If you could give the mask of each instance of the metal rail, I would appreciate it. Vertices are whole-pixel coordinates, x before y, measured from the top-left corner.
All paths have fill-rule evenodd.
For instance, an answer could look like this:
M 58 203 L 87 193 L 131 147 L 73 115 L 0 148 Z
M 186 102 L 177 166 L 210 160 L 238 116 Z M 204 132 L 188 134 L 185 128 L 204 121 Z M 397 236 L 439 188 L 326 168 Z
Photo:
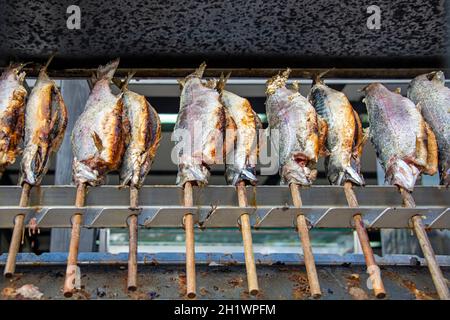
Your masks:
M 248 207 L 239 207 L 233 187 L 223 186 L 211 186 L 193 189 L 194 206 L 188 208 L 183 206 L 183 190 L 176 186 L 145 186 L 140 191 L 140 205 L 138 216 L 138 225 L 145 228 L 162 227 L 181 228 L 184 214 L 187 210 L 192 211 L 196 226 L 200 228 L 213 228 L 238 227 L 239 216 L 247 212 L 251 218 L 252 228 L 296 228 L 296 218 L 300 211 L 293 204 L 288 186 L 269 186 L 247 187 Z M 423 216 L 425 228 L 450 229 L 450 190 L 443 187 L 415 187 L 416 208 L 403 208 L 401 196 L 395 187 L 385 186 L 370 186 L 354 189 L 360 205 L 358 208 L 350 208 L 346 202 L 343 188 L 332 186 L 315 186 L 302 190 L 303 205 L 301 211 L 314 228 L 353 228 L 352 218 L 355 213 L 361 214 L 365 225 L 370 229 L 393 228 L 411 228 L 410 219 L 416 215 Z M 76 193 L 75 186 L 44 186 L 33 189 L 30 195 L 30 206 L 25 208 L 18 206 L 21 188 L 6 186 L 0 188 L 0 228 L 12 228 L 16 214 L 25 214 L 25 222 L 27 226 L 31 219 L 41 228 L 70 227 L 73 214 L 79 212 L 83 214 L 82 227 L 89 228 L 127 227 L 127 218 L 137 212 L 129 208 L 129 194 L 127 189 L 114 186 L 106 186 L 89 189 L 86 198 L 86 206 L 80 209 L 73 205 Z

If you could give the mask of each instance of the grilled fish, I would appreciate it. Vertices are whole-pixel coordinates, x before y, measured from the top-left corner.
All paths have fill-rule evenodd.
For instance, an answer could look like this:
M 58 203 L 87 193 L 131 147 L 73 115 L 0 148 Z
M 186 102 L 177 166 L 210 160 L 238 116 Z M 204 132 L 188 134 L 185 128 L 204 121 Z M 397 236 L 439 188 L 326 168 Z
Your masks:
M 14 163 L 16 158 L 20 151 L 19 146 L 23 138 L 24 128 L 25 100 L 27 95 L 27 91 L 23 85 L 26 72 L 22 72 L 23 64 L 16 64 L 8 67 L 0 77 L 0 177 L 6 167 Z
M 313 80 L 313 85 L 308 96 L 317 113 L 325 120 L 328 126 L 326 146 L 330 153 L 325 160 L 325 166 L 328 179 L 332 185 L 343 185 L 346 181 L 350 181 L 358 185 L 364 185 L 364 180 L 360 170 L 360 159 L 366 138 L 363 132 L 361 123 L 358 115 L 354 110 L 344 93 L 333 89 L 325 85 L 320 77 L 324 74 L 316 76 Z
M 450 185 L 450 89 L 445 86 L 445 77 L 442 71 L 438 71 L 427 74 L 421 75 L 412 80 L 408 89 L 407 96 L 416 104 L 425 120 L 431 128 L 436 137 L 438 145 L 438 149 L 439 167 L 441 184 L 448 186 Z
M 220 94 L 220 100 L 225 108 L 227 116 L 231 117 L 233 123 L 236 128 L 235 132 L 226 132 L 227 135 L 232 134 L 233 143 L 233 151 L 229 150 L 226 154 L 230 154 L 230 159 L 226 158 L 226 169 L 225 176 L 228 184 L 236 185 L 242 181 L 248 182 L 253 185 L 257 184 L 256 167 L 258 151 L 258 132 L 262 127 L 261 120 L 252 108 L 250 101 L 224 89 L 229 74 L 226 78 L 222 75 L 220 80 L 217 83 L 216 87 Z M 229 145 L 226 141 L 226 147 Z
M 52 56 L 45 66 L 41 68 L 38 78 L 29 97 L 28 101 L 26 105 L 24 146 L 23 157 L 21 163 L 21 172 L 20 185 L 27 183 L 31 185 L 39 185 L 48 169 L 51 155 L 57 151 L 64 137 L 67 124 L 67 110 L 61 94 L 54 81 L 49 78 L 46 72 L 49 64 L 53 57 Z
M 149 171 L 153 162 L 161 137 L 161 126 L 159 116 L 154 108 L 150 104 L 145 97 L 128 89 L 128 83 L 132 76 L 131 73 L 124 82 L 118 85 L 123 93 L 122 97 L 124 108 L 130 127 L 130 140 L 128 143 L 121 166 L 120 175 L 121 184 L 139 188 L 143 185 L 145 178 Z
M 201 80 L 206 65 L 204 62 L 195 72 L 189 75 L 184 79 L 179 81 L 182 88 L 180 100 L 180 108 L 172 137 L 172 141 L 179 141 L 181 136 L 183 148 L 179 151 L 177 184 L 184 185 L 186 181 L 196 183 L 199 185 L 206 185 L 208 182 L 210 165 L 214 164 L 218 162 L 219 149 L 223 144 L 223 133 L 227 124 L 226 119 L 225 111 L 220 101 L 218 92 L 213 86 L 204 84 Z
M 365 95 L 364 102 L 367 106 L 370 128 L 370 138 L 375 148 L 378 157 L 386 173 L 385 178 L 387 183 L 401 187 L 409 191 L 413 190 L 417 177 L 423 172 L 431 175 L 437 172 L 437 144 L 434 134 L 422 117 L 419 110 L 412 101 L 398 93 L 390 91 L 380 83 L 374 83 L 364 88 Z
M 305 97 L 298 92 L 298 85 L 295 83 L 292 89 L 286 88 L 286 83 L 291 69 L 288 69 L 282 73 L 275 76 L 267 81 L 266 98 L 266 111 L 268 118 L 269 126 L 272 131 L 271 137 L 273 137 L 273 130 L 278 130 L 279 138 L 279 143 L 272 141 L 272 143 L 278 152 L 281 178 L 281 183 L 305 185 L 311 185 L 316 178 L 317 174 L 316 168 L 319 155 L 325 152 L 324 148 L 327 129 L 326 123 L 318 117 L 314 108 Z
M 119 58 L 104 66 L 99 67 L 93 79 L 94 86 L 86 103 L 85 109 L 76 122 L 72 134 L 72 147 L 74 156 L 73 163 L 73 178 L 76 185 L 84 183 L 94 186 L 105 183 L 106 175 L 109 172 L 118 169 L 125 151 L 125 147 L 129 134 L 129 125 L 126 120 L 121 93 L 117 95 L 113 94 L 110 87 L 110 83 L 119 63 Z

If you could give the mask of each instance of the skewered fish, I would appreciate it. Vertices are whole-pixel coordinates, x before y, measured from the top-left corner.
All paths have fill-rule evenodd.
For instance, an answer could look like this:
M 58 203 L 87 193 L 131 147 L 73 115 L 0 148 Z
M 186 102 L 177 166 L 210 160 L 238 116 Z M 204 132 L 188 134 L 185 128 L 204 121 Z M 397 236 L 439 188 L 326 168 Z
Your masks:
M 226 160 L 226 171 L 225 176 L 228 184 L 237 185 L 240 181 L 245 181 L 255 185 L 257 182 L 256 171 L 256 167 L 258 151 L 258 130 L 262 128 L 261 120 L 252 108 L 250 101 L 224 89 L 229 74 L 226 78 L 222 75 L 216 86 L 220 94 L 220 100 L 225 108 L 228 117 L 230 117 L 236 128 L 235 133 L 227 131 L 227 135 L 232 135 L 230 143 L 236 142 L 232 144 L 233 150 L 228 152 L 232 158 Z M 226 147 L 228 146 L 228 142 L 226 142 Z
M 450 89 L 445 86 L 445 77 L 442 71 L 438 71 L 427 74 L 421 75 L 412 80 L 408 89 L 407 96 L 416 104 L 425 120 L 431 128 L 436 137 L 438 145 L 439 168 L 441 184 L 450 185 Z
M 123 93 L 122 98 L 125 112 L 130 125 L 130 139 L 125 152 L 121 168 L 120 175 L 121 184 L 139 188 L 141 187 L 152 165 L 161 137 L 161 126 L 159 116 L 156 111 L 150 104 L 145 97 L 128 89 L 128 84 L 133 75 L 131 73 L 124 82 L 118 85 Z
M 105 183 L 106 174 L 111 171 L 119 168 L 129 134 L 129 126 L 125 117 L 122 99 L 122 93 L 116 95 L 111 92 L 110 83 L 119 63 L 119 58 L 104 66 L 99 67 L 96 74 L 93 78 L 94 86 L 86 104 L 85 109 L 76 122 L 72 134 L 72 145 L 74 157 L 73 164 L 73 175 L 74 181 L 77 185 L 84 183 L 94 186 Z
M 24 64 L 11 64 L 0 77 L 0 177 L 6 167 L 14 163 L 17 155 L 20 153 L 19 146 L 23 138 L 24 130 L 25 99 L 27 95 L 27 91 L 23 85 L 25 74 L 22 70 Z
M 25 123 L 24 151 L 21 163 L 21 172 L 20 185 L 27 183 L 31 185 L 39 185 L 48 169 L 51 155 L 58 150 L 64 136 L 67 124 L 67 110 L 61 94 L 54 81 L 49 78 L 46 72 L 47 68 L 53 57 L 53 55 L 45 66 L 40 70 L 38 78 L 26 104 Z
M 330 183 L 334 185 L 343 185 L 346 181 L 350 181 L 358 185 L 364 185 L 364 180 L 360 170 L 360 159 L 366 138 L 363 132 L 361 122 L 358 115 L 354 110 L 344 93 L 333 89 L 324 84 L 321 78 L 322 74 L 317 76 L 313 80 L 313 85 L 309 94 L 308 98 L 316 110 L 317 114 L 321 116 L 326 122 L 328 126 L 326 146 L 330 153 L 325 160 L 325 166 Z
M 327 129 L 326 123 L 318 117 L 314 108 L 308 101 L 308 100 L 299 93 L 297 84 L 291 89 L 286 88 L 286 83 L 291 69 L 288 69 L 282 73 L 275 76 L 267 81 L 267 87 L 266 92 L 267 96 L 266 105 L 266 110 L 268 117 L 269 126 L 271 130 L 278 130 L 279 136 L 278 150 L 280 169 L 280 174 L 282 178 L 282 183 L 293 183 L 301 185 L 311 185 L 316 178 L 317 174 L 317 169 L 316 169 L 319 153 L 324 154 L 325 150 L 324 147 Z M 274 145 L 276 148 L 276 140 Z
M 223 134 L 224 130 L 227 125 L 225 111 L 219 99 L 219 94 L 212 84 L 204 84 L 201 80 L 206 65 L 204 62 L 195 72 L 189 75 L 184 80 L 179 80 L 182 90 L 180 100 L 180 108 L 172 137 L 172 140 L 179 141 L 181 136 L 183 146 L 179 153 L 178 166 L 177 184 L 183 185 L 187 182 L 194 182 L 200 185 L 204 185 L 208 183 L 210 165 L 214 164 L 218 162 L 219 149 L 223 146 Z
M 363 101 L 366 105 L 368 112 L 370 128 L 370 138 L 375 148 L 378 157 L 386 173 L 385 178 L 387 183 L 399 186 L 412 192 L 417 178 L 421 172 L 432 175 L 437 172 L 437 145 L 435 136 L 422 117 L 419 110 L 412 101 L 400 94 L 390 91 L 381 84 L 375 83 L 365 87 L 365 97 Z

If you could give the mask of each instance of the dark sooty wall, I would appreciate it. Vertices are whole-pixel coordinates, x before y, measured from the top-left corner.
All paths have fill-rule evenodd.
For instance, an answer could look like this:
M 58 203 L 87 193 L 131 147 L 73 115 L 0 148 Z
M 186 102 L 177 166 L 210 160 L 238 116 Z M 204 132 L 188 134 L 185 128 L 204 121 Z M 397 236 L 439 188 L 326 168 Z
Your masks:
M 0 66 L 8 63 L 10 59 L 33 60 L 45 60 L 51 52 L 57 51 L 58 55 L 51 67 L 90 67 L 116 56 L 122 57 L 122 67 L 191 67 L 205 58 L 211 67 L 282 67 L 288 64 L 292 67 L 440 67 L 444 65 L 447 48 L 447 31 L 444 0 L 419 1 L 415 0 L 394 1 L 390 0 L 353 0 L 341 1 L 309 0 L 305 1 L 289 0 L 265 1 L 261 0 L 203 1 L 184 0 L 146 1 L 142 0 L 98 1 L 91 0 L 85 1 L 60 0 L 40 1 L 17 0 L 13 1 L 0 0 Z M 81 30 L 66 29 L 66 9 L 72 3 L 81 7 Z M 381 10 L 381 30 L 369 30 L 366 25 L 369 15 L 366 11 L 370 4 L 377 4 Z

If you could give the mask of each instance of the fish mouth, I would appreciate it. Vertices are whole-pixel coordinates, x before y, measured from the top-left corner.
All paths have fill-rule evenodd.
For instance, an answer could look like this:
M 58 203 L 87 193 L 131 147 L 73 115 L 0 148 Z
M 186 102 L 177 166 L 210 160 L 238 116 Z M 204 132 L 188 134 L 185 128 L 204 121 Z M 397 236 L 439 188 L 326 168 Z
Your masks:
M 386 183 L 400 187 L 412 192 L 413 190 L 417 179 L 420 174 L 420 170 L 414 165 L 408 163 L 401 159 L 393 159 L 389 161 L 387 166 L 385 179 Z
M 227 166 L 226 173 L 226 179 L 228 184 L 232 185 L 236 185 L 240 182 L 243 181 L 252 185 L 256 185 L 258 181 L 257 177 L 256 176 L 256 168 L 253 166 L 247 166 L 241 169 Z
M 207 165 L 203 164 L 191 163 L 189 164 L 181 164 L 180 163 L 176 181 L 176 184 L 182 186 L 187 182 L 195 182 L 195 184 L 199 186 L 203 186 L 208 184 L 208 180 L 210 173 Z
M 304 160 L 303 161 L 299 161 L 295 159 L 290 159 L 282 166 L 280 174 L 282 178 L 281 184 L 290 184 L 292 183 L 300 185 L 308 186 L 312 184 L 316 180 L 317 174 L 317 169 L 308 167 L 308 162 Z

